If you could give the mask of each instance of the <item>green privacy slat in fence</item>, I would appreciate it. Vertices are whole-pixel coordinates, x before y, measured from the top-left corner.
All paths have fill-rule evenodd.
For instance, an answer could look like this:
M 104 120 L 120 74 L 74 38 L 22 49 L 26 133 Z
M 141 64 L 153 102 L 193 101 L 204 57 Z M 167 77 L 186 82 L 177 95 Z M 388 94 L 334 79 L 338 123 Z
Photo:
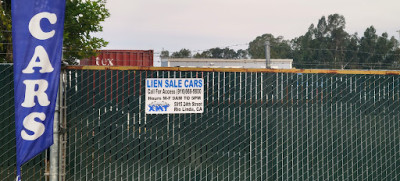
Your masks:
M 243 72 L 159 71 L 135 70 L 130 71 L 110 70 L 82 71 L 70 70 L 72 75 L 77 74 L 78 87 L 68 86 L 68 92 L 74 92 L 68 99 L 68 113 L 69 123 L 68 158 L 68 165 L 67 180 L 93 179 L 98 180 L 276 180 L 396 180 L 400 173 L 399 134 L 399 77 L 395 75 L 315 74 Z M 145 115 L 144 110 L 145 78 L 193 78 L 201 76 L 205 80 L 204 114 Z M 81 134 L 89 130 L 95 134 Z
M 0 176 L 1 180 L 10 181 L 15 180 L 16 174 L 15 165 L 16 165 L 15 142 L 15 133 L 14 110 L 14 100 L 13 77 L 13 68 L 12 64 L 2 64 L 0 67 L 0 84 L 2 85 L 0 89 L 1 94 L 0 97 L 0 136 L 1 134 L 0 143 L 1 150 L 0 157 Z M 45 162 L 48 162 L 48 160 L 45 156 L 45 152 L 37 156 L 23 165 L 21 170 L 22 172 L 22 177 L 27 180 L 45 180 Z

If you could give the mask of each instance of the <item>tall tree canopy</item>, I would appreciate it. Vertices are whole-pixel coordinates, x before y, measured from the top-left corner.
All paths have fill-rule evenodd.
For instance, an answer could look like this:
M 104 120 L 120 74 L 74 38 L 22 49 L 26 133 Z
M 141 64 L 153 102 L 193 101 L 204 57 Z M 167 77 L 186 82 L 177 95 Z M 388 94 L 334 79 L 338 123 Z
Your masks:
M 165 50 L 161 51 L 160 57 L 163 58 L 168 58 L 170 55 L 169 51 Z
M 189 58 L 193 55 L 191 55 L 191 51 L 187 49 L 181 49 L 181 50 L 177 52 L 173 52 L 171 56 L 173 58 Z
M 67 61 L 72 62 L 77 59 L 86 58 L 95 55 L 95 50 L 99 49 L 109 44 L 105 40 L 90 35 L 95 32 L 101 32 L 104 28 L 99 24 L 111 15 L 105 7 L 106 0 L 66 0 L 66 16 L 65 20 L 64 41 L 64 57 Z
M 226 48 L 222 48 L 216 47 L 217 48 L 212 48 L 207 50 L 200 53 L 197 53 L 192 57 L 197 58 L 206 58 L 225 59 L 242 59 L 247 58 L 247 51 L 245 50 L 240 49 L 237 51 L 233 50 L 235 49 Z
M 280 59 L 286 58 L 290 58 L 292 57 L 291 52 L 290 42 L 288 40 L 284 40 L 283 36 L 279 36 L 275 38 L 272 34 L 263 34 L 263 35 L 256 37 L 256 39 L 250 42 L 249 45 L 248 52 L 251 58 L 258 59 L 265 58 L 265 44 L 266 40 L 269 40 L 270 44 L 270 51 L 271 58 L 276 58 L 274 59 L 282 58 Z
M 63 55 L 64 59 L 71 63 L 74 63 L 76 59 L 81 59 L 95 55 L 95 50 L 99 49 L 107 45 L 107 43 L 104 39 L 95 37 L 90 34 L 102 31 L 102 26 L 99 24 L 111 15 L 105 7 L 106 0 L 66 0 L 66 7 L 64 29 L 64 51 Z M 0 14 L 0 25 L 0 61 L 7 62 L 12 62 L 11 17 L 11 0 L 0 0 L 1 5 Z
M 265 58 L 265 42 L 269 39 L 271 58 L 275 59 L 284 58 L 293 58 L 293 65 L 297 68 L 316 68 L 339 69 L 400 69 L 400 54 L 399 41 L 393 37 L 389 37 L 388 33 L 383 33 L 379 36 L 373 26 L 368 27 L 360 37 L 358 33 L 350 34 L 345 30 L 346 26 L 346 21 L 344 16 L 339 14 L 332 14 L 326 17 L 322 16 L 315 24 L 311 24 L 305 34 L 290 40 L 285 40 L 283 36 L 276 36 L 267 33 L 259 36 L 250 42 L 247 50 L 240 50 L 236 51 L 229 48 L 212 48 L 205 51 L 194 54 L 193 58 L 241 59 L 250 58 L 257 59 L 261 59 Z M 178 57 L 176 58 L 190 57 L 190 50 L 186 49 L 182 49 L 181 51 L 172 53 L 172 57 Z
M 350 41 L 351 37 L 345 30 L 346 23 L 345 19 L 342 15 L 336 14 L 332 14 L 334 15 L 329 15 L 327 19 L 324 17 L 320 18 L 316 27 L 312 24 L 309 28 L 305 35 L 299 37 L 293 40 L 292 41 L 295 53 L 294 54 L 294 58 L 298 64 L 304 64 L 306 68 L 311 68 L 315 66 L 322 66 L 329 62 L 329 63 L 338 67 L 334 68 L 341 68 L 346 57 L 346 53 L 350 45 Z
M 359 38 L 357 33 L 351 35 L 345 31 L 346 23 L 345 18 L 341 15 L 337 14 L 333 14 L 325 18 L 325 16 L 319 19 L 317 26 L 312 23 L 307 32 L 303 35 L 292 40 L 292 49 L 294 57 L 294 63 L 296 68 L 330 68 L 341 69 L 345 68 L 362 69 L 393 68 L 392 65 L 397 65 L 400 60 L 398 54 L 399 48 L 396 46 L 398 42 L 394 37 L 389 38 L 387 33 L 383 33 L 380 37 L 376 33 L 376 29 L 372 26 L 368 27 L 364 32 L 363 37 Z
M 269 39 L 270 43 L 271 58 L 293 58 L 295 68 L 328 68 L 341 69 L 345 68 L 366 69 L 391 68 L 400 68 L 400 59 L 398 41 L 393 37 L 388 37 L 387 32 L 378 37 L 373 26 L 367 28 L 361 38 L 357 33 L 351 35 L 345 31 L 346 23 L 344 16 L 337 14 L 332 14 L 327 17 L 323 16 L 319 19 L 316 25 L 311 24 L 305 34 L 291 40 L 286 40 L 281 36 L 276 37 L 271 34 L 264 34 L 257 37 L 249 43 L 248 51 L 251 58 L 265 58 L 265 41 Z

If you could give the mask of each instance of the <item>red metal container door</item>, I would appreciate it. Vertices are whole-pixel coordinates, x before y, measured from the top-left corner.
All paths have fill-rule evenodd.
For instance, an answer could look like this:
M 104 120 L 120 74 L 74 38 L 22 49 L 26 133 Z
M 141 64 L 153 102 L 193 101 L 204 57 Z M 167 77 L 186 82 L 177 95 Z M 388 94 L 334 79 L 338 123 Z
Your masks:
M 93 56 L 88 59 L 87 60 L 87 65 L 98 65 L 98 62 L 97 62 L 99 58 L 97 56 Z
M 79 64 L 82 65 L 87 65 L 87 60 L 86 59 L 82 59 L 82 61 L 81 59 Z
M 141 53 L 142 55 L 142 63 L 141 61 L 142 65 L 140 66 L 147 66 L 148 58 L 147 54 L 149 53 L 146 51 L 145 51 Z
M 118 52 L 109 52 L 110 58 L 109 65 L 111 66 L 115 66 L 119 64 L 119 62 L 117 60 L 117 55 L 116 57 L 117 53 Z
M 150 50 L 149 57 L 150 55 L 149 66 L 154 66 L 154 54 L 153 50 Z
M 123 66 L 123 61 L 124 61 L 122 57 L 122 52 L 116 52 L 114 53 L 115 57 L 115 61 L 117 66 Z
M 129 52 L 129 56 L 128 63 L 129 61 L 129 66 L 134 66 L 133 60 L 134 54 L 133 52 Z
M 119 63 L 121 62 L 119 62 L 117 57 L 118 53 L 116 52 L 110 52 L 110 55 L 113 67 L 114 66 L 119 66 Z
M 147 51 L 147 59 L 145 67 L 146 66 L 153 66 L 152 62 L 153 64 L 153 51 Z
M 138 58 L 137 54 L 139 53 L 135 52 L 132 52 L 133 55 L 131 60 L 133 64 L 133 66 L 138 66 L 137 60 L 138 62 Z
M 112 66 L 113 62 L 111 60 L 111 56 L 109 52 L 104 52 L 103 55 L 103 61 L 102 59 L 103 65 L 109 66 L 107 65 L 110 65 L 110 62 Z
M 139 55 L 138 59 L 139 61 L 138 62 L 138 66 L 143 66 L 144 56 L 143 57 L 144 52 L 138 52 L 138 57 Z
M 101 50 L 97 51 L 98 55 L 96 57 L 92 57 L 88 59 L 84 59 L 80 61 L 81 66 L 82 65 L 87 65 L 110 66 L 153 66 L 153 50 Z
M 108 66 L 109 64 L 110 66 L 110 61 L 112 65 L 111 57 L 110 59 L 110 53 L 108 52 L 104 52 L 103 54 L 102 65 Z
M 91 64 L 92 60 L 93 57 L 89 57 L 91 58 L 87 58 L 80 60 L 80 65 L 93 65 Z
M 144 52 L 143 53 L 143 66 L 147 66 L 147 67 L 151 65 L 149 65 L 150 63 L 150 54 L 149 56 L 150 51 L 146 51 Z
M 123 62 L 123 66 L 129 66 L 129 52 L 123 52 L 122 60 Z
M 105 58 L 103 54 L 105 53 L 103 52 L 99 52 L 97 57 L 95 58 L 96 60 L 96 65 L 103 66 L 103 59 Z

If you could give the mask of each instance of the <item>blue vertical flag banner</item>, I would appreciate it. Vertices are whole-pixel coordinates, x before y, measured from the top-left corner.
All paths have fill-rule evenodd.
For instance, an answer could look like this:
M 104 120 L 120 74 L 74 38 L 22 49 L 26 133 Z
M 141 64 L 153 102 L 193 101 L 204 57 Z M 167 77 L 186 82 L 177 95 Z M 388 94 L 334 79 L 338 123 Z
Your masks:
M 15 114 L 16 136 L 17 174 L 17 180 L 21 179 L 20 169 L 21 165 L 37 155 L 49 147 L 53 144 L 53 125 L 57 94 L 58 90 L 61 65 L 64 20 L 65 8 L 65 0 L 12 0 L 12 26 L 13 48 L 14 74 Z

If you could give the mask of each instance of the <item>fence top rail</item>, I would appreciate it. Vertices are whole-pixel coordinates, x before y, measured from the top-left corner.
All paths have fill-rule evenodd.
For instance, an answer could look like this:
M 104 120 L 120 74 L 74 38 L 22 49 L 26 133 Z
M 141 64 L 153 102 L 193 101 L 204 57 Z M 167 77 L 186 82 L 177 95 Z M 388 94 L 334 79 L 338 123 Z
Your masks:
M 69 70 L 133 70 L 156 71 L 184 71 L 207 72 L 245 72 L 268 73 L 296 73 L 319 74 L 364 74 L 385 75 L 400 75 L 400 71 L 392 70 L 347 70 L 325 69 L 278 69 L 244 68 L 207 68 L 185 67 L 149 67 L 127 66 L 65 66 L 64 69 Z

